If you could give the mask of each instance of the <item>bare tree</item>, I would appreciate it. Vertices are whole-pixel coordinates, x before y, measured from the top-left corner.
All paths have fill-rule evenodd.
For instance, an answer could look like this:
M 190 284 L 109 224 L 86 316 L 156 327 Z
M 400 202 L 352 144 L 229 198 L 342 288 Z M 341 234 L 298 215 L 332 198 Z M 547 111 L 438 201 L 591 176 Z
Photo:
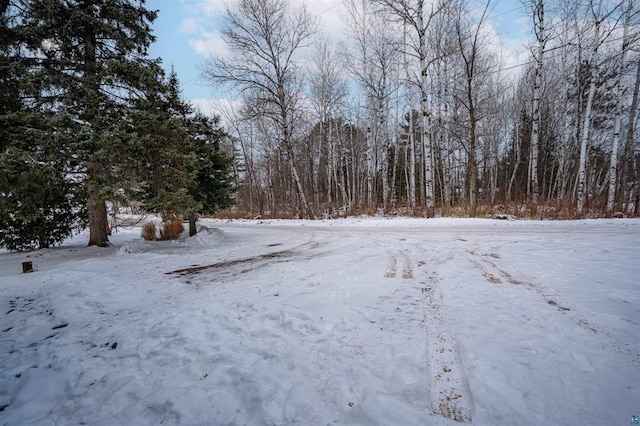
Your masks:
M 356 45 L 347 56 L 348 67 L 363 89 L 365 108 L 367 112 L 366 124 L 367 148 L 367 173 L 366 177 L 367 201 L 370 206 L 377 202 L 375 183 L 379 165 L 380 171 L 379 175 L 382 185 L 382 199 L 384 212 L 388 211 L 390 198 L 389 165 L 389 152 L 390 144 L 388 128 L 388 118 L 390 114 L 390 104 L 391 97 L 397 89 L 398 52 L 395 45 L 393 28 L 371 9 L 368 0 L 350 0 L 347 4 L 348 13 L 347 20 L 349 35 Z
M 463 5 L 458 9 L 458 15 L 454 23 L 454 30 L 456 35 L 462 67 L 462 80 L 463 94 L 459 97 L 459 101 L 468 114 L 468 138 L 466 148 L 468 159 L 469 214 L 470 217 L 475 217 L 477 208 L 477 197 L 478 163 L 477 159 L 478 139 L 478 122 L 481 118 L 480 112 L 478 108 L 478 92 L 481 85 L 479 78 L 483 71 L 482 56 L 482 50 L 487 42 L 482 31 L 488 15 L 490 4 L 490 0 L 485 5 L 478 21 L 473 24 L 463 17 L 465 13 Z
M 534 31 L 538 45 L 535 57 L 535 74 L 533 92 L 532 124 L 531 147 L 531 181 L 533 208 L 537 209 L 539 194 L 538 171 L 538 167 L 540 120 L 540 103 L 541 87 L 543 67 L 543 57 L 545 46 L 547 41 L 545 29 L 544 0 L 531 0 L 531 5 L 533 20 Z
M 427 38 L 430 22 L 441 10 L 444 3 L 437 2 L 427 13 L 424 0 L 373 0 L 373 2 L 379 4 L 386 12 L 390 13 L 414 31 L 414 35 L 417 39 L 417 46 L 413 46 L 412 54 L 418 58 L 420 69 L 420 77 L 419 84 L 420 92 L 422 144 L 423 142 L 425 173 L 425 203 L 427 217 L 433 217 L 435 212 L 435 205 L 433 147 L 433 142 L 431 136 L 431 123 L 428 102 L 429 85 L 428 74 L 429 61 L 427 54 Z
M 590 135 L 593 103 L 599 71 L 599 48 L 612 32 L 610 29 L 616 27 L 609 25 L 609 29 L 601 34 L 601 30 L 604 22 L 608 20 L 622 3 L 618 3 L 605 13 L 602 13 L 602 6 L 603 0 L 597 0 L 597 5 L 593 4 L 595 0 L 589 0 L 589 8 L 594 24 L 594 33 L 591 42 L 591 51 L 589 62 L 591 64 L 590 71 L 590 81 L 584 115 L 584 119 L 580 147 L 580 156 L 578 176 L 577 201 L 576 215 L 579 217 L 583 215 L 587 192 L 587 175 L 586 171 L 587 149 L 590 139 Z
M 623 28 L 622 45 L 622 55 L 620 63 L 620 69 L 615 88 L 616 106 L 616 112 L 610 161 L 608 194 L 607 205 L 607 212 L 613 212 L 616 190 L 618 164 L 617 157 L 620 138 L 622 111 L 622 99 L 624 74 L 627 64 L 627 60 L 629 49 L 629 29 L 633 4 L 632 0 L 628 0 Z
M 633 212 L 637 215 L 640 208 L 640 175 L 638 172 L 638 166 L 634 150 L 634 143 L 638 143 L 634 139 L 635 135 L 636 113 L 638 109 L 640 94 L 640 57 L 636 58 L 637 65 L 632 99 L 629 111 L 627 126 L 627 135 L 625 145 L 625 154 L 628 172 L 624 174 L 624 183 L 623 188 L 626 188 L 626 178 L 632 179 L 632 183 L 629 189 L 628 199 L 627 212 Z M 632 199 L 635 191 L 635 201 Z
M 592 43 L 592 50 L 590 60 L 593 66 L 591 68 L 590 83 L 586 106 L 585 108 L 583 129 L 580 147 L 580 155 L 578 177 L 578 187 L 576 216 L 582 217 L 586 195 L 586 170 L 587 148 L 589 137 L 592 104 L 595 92 L 597 75 L 596 76 L 597 68 L 596 63 L 598 59 L 598 50 L 600 45 L 599 32 L 602 21 L 600 14 L 602 4 L 602 0 L 598 0 L 597 12 L 594 8 L 593 0 L 591 0 L 590 4 L 594 22 L 595 33 Z
M 341 172 L 339 161 L 341 148 L 339 139 L 336 135 L 337 120 L 347 92 L 346 84 L 341 74 L 341 66 L 340 58 L 327 42 L 323 40 L 317 44 L 313 57 L 310 84 L 310 89 L 311 98 L 320 129 L 320 143 L 326 146 L 318 148 L 326 157 L 327 169 L 325 174 L 326 184 L 326 195 L 328 204 L 331 205 L 335 196 L 334 191 L 339 186 L 343 204 L 348 202 L 344 186 L 340 186 L 340 180 L 338 176 Z
M 294 158 L 293 133 L 296 117 L 296 112 L 299 107 L 300 81 L 294 54 L 309 42 L 317 27 L 317 20 L 303 7 L 291 10 L 287 0 L 240 0 L 234 9 L 228 8 L 226 12 L 226 25 L 222 32 L 223 39 L 228 45 L 232 54 L 225 56 L 214 56 L 206 63 L 203 73 L 204 78 L 214 83 L 224 83 L 233 85 L 251 98 L 260 115 L 267 117 L 278 130 L 299 197 L 306 214 L 311 218 L 315 217 L 306 197 Z

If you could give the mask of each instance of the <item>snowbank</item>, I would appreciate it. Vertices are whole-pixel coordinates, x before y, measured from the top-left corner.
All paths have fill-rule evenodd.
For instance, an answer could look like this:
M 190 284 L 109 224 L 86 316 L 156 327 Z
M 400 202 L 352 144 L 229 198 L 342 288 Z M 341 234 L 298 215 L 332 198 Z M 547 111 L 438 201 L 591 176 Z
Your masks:
M 152 252 L 170 254 L 178 254 L 190 248 L 201 248 L 214 245 L 218 243 L 224 239 L 224 232 L 219 229 L 205 226 L 199 226 L 197 234 L 192 237 L 188 237 L 188 230 L 184 232 L 182 236 L 176 240 L 162 241 L 147 241 L 142 238 L 135 239 L 122 245 L 117 252 L 118 255 L 126 255 L 134 253 L 148 253 Z

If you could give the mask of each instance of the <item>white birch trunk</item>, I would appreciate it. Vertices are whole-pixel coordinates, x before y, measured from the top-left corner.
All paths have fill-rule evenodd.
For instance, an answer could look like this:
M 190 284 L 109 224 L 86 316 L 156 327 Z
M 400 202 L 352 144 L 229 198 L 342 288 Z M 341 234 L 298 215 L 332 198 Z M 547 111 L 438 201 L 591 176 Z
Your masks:
M 416 204 L 416 157 L 415 132 L 413 116 L 413 110 L 410 110 L 409 115 L 409 201 L 412 214 L 415 212 Z
M 558 202 L 561 202 L 567 195 L 567 189 L 569 182 L 568 170 L 569 168 L 569 149 L 572 136 L 571 121 L 570 119 L 568 93 L 569 79 L 565 75 L 565 87 L 564 91 L 565 95 L 564 108 L 564 130 L 562 135 L 559 156 L 559 164 L 558 177 L 559 185 L 557 197 Z
M 623 75 L 626 68 L 628 51 L 629 46 L 628 39 L 629 23 L 631 14 L 632 0 L 628 0 L 623 32 L 622 49 L 622 55 L 620 69 L 618 78 L 616 82 L 615 92 L 616 102 L 616 112 L 610 162 L 609 175 L 609 181 L 607 205 L 607 212 L 612 212 L 614 208 L 617 179 L 617 160 L 618 148 L 620 140 L 621 121 L 622 113 L 622 95 Z
M 452 207 L 451 168 L 452 170 L 452 152 L 450 144 L 449 109 L 446 103 L 449 99 L 449 89 L 448 66 L 448 62 L 444 61 L 444 73 L 442 77 L 444 81 L 444 101 L 442 101 L 442 108 L 443 126 L 441 152 L 445 153 L 443 160 L 443 171 L 444 201 L 445 207 Z
M 634 175 L 632 186 L 629 190 L 629 201 L 627 207 L 627 212 L 638 212 L 637 207 L 638 206 L 633 204 L 634 188 L 636 193 L 639 187 L 637 165 L 634 156 L 633 158 L 634 146 L 634 135 L 636 112 L 638 108 L 640 93 L 640 61 L 638 61 L 637 65 L 635 81 L 634 87 L 627 125 L 628 125 L 625 147 L 625 151 L 627 154 L 627 159 L 630 163 L 630 170 L 627 171 Z M 637 201 L 640 197 L 636 196 Z
M 381 141 L 381 162 L 382 184 L 383 212 L 387 213 L 389 209 L 389 193 L 390 195 L 389 184 L 389 140 L 386 128 L 386 109 L 384 105 L 384 100 L 380 98 L 379 105 L 379 124 L 378 134 Z
M 599 44 L 600 10 L 601 2 L 600 0 L 597 13 L 595 16 L 595 28 L 594 45 L 590 61 L 591 67 L 590 78 L 591 78 L 584 118 L 582 138 L 581 139 L 577 195 L 577 205 L 576 216 L 581 217 L 583 213 L 586 196 L 586 162 L 587 148 L 589 136 L 591 112 L 597 75 L 596 68 L 596 63 L 598 52 Z
M 535 31 L 538 43 L 538 51 L 536 57 L 536 64 L 533 95 L 533 99 L 531 149 L 531 167 L 530 171 L 532 200 L 534 211 L 536 210 L 539 200 L 538 165 L 539 143 L 540 107 L 539 108 L 543 65 L 543 55 L 546 41 L 544 34 L 544 1 L 538 0 L 535 5 L 534 16 L 534 21 Z
M 367 143 L 366 151 L 367 171 L 366 176 L 367 198 L 367 205 L 371 206 L 373 202 L 373 184 L 374 162 L 374 148 L 372 130 L 371 125 L 368 125 L 366 132 L 366 145 Z
M 520 155 L 520 130 L 518 127 L 516 130 L 516 136 L 514 144 L 515 161 L 514 168 L 512 172 L 506 192 L 505 199 L 507 203 L 511 203 L 511 195 L 513 184 L 515 180 L 518 168 L 521 160 Z
M 422 136 L 422 141 L 424 150 L 425 184 L 425 198 L 426 216 L 430 218 L 434 217 L 434 190 L 433 167 L 433 148 L 431 138 L 431 132 L 428 114 L 427 93 L 428 88 L 427 71 L 426 40 L 426 32 L 423 21 L 423 1 L 418 1 L 418 12 L 417 21 L 419 41 L 419 54 L 421 74 L 420 83 L 421 98 Z

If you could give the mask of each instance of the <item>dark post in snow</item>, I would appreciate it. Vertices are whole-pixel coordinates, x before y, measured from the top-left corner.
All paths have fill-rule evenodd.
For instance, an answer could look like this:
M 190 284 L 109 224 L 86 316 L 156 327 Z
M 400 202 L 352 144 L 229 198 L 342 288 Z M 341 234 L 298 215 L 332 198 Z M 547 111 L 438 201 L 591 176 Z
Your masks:
M 30 261 L 25 261 L 27 262 L 22 262 L 22 267 L 23 273 L 29 273 L 34 271 L 32 262 Z

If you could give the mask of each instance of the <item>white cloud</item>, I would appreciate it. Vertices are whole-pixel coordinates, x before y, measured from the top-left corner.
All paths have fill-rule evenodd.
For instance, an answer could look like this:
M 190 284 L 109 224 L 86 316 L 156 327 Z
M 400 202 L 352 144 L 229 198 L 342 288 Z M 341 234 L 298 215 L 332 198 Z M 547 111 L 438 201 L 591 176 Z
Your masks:
M 209 116 L 218 114 L 218 109 L 216 105 L 216 101 L 211 99 L 199 98 L 187 100 L 197 109 L 204 114 Z
M 189 46 L 199 55 L 208 59 L 211 55 L 218 56 L 223 56 L 229 53 L 228 47 L 218 31 L 202 31 L 197 39 L 193 39 L 189 40 Z
M 228 98 L 211 99 L 199 98 L 189 99 L 190 103 L 204 114 L 207 115 L 212 116 L 216 115 L 220 117 L 221 123 L 225 128 L 229 129 L 229 119 L 242 107 L 242 101 Z
M 345 25 L 343 19 L 346 9 L 344 5 L 344 0 L 306 0 L 304 2 L 310 14 L 319 18 L 319 31 L 321 35 L 333 41 L 342 41 L 345 37 Z M 294 1 L 292 5 L 296 4 Z
M 200 56 L 207 58 L 212 55 L 225 55 L 229 52 L 220 33 L 220 28 L 227 6 L 228 1 L 218 0 L 204 0 L 198 2 L 189 9 L 191 16 L 183 21 L 181 30 L 194 36 L 189 43 L 190 47 Z M 294 8 L 305 5 L 309 13 L 318 18 L 318 24 L 319 34 L 332 41 L 339 41 L 344 39 L 344 25 L 342 17 L 345 11 L 344 0 L 291 0 L 290 5 Z
M 207 17 L 215 16 L 219 16 L 224 14 L 226 10 L 227 6 L 229 2 L 225 0 L 203 0 L 198 3 L 198 13 L 204 13 Z
M 189 41 L 189 45 L 192 50 L 201 57 L 208 58 L 212 55 L 224 55 L 229 52 L 226 44 L 222 38 L 220 32 L 221 23 L 227 7 L 227 0 L 201 0 L 189 4 L 187 9 L 189 16 L 182 21 L 181 31 L 193 35 Z
M 499 15 L 500 20 L 490 18 L 485 28 L 491 40 L 490 47 L 494 56 L 500 59 L 503 69 L 507 69 L 508 75 L 515 78 L 525 67 L 521 66 L 530 60 L 527 46 L 531 41 L 530 20 L 518 10 L 513 9 Z M 212 56 L 226 56 L 232 53 L 222 37 L 220 31 L 227 5 L 233 5 L 234 0 L 201 0 L 193 2 L 189 8 L 190 16 L 183 21 L 182 30 L 192 35 L 189 44 L 190 48 L 202 58 L 208 58 Z M 345 18 L 347 11 L 345 0 L 290 0 L 290 7 L 297 8 L 304 4 L 310 14 L 318 18 L 318 35 L 329 40 L 336 46 L 338 42 L 347 41 Z M 302 67 L 308 66 L 311 50 L 304 50 L 300 56 Z M 209 105 L 206 101 L 203 105 Z
M 197 33 L 202 30 L 201 24 L 199 19 L 195 18 L 188 18 L 184 20 L 183 20 L 181 24 L 180 31 L 184 33 L 191 34 Z

